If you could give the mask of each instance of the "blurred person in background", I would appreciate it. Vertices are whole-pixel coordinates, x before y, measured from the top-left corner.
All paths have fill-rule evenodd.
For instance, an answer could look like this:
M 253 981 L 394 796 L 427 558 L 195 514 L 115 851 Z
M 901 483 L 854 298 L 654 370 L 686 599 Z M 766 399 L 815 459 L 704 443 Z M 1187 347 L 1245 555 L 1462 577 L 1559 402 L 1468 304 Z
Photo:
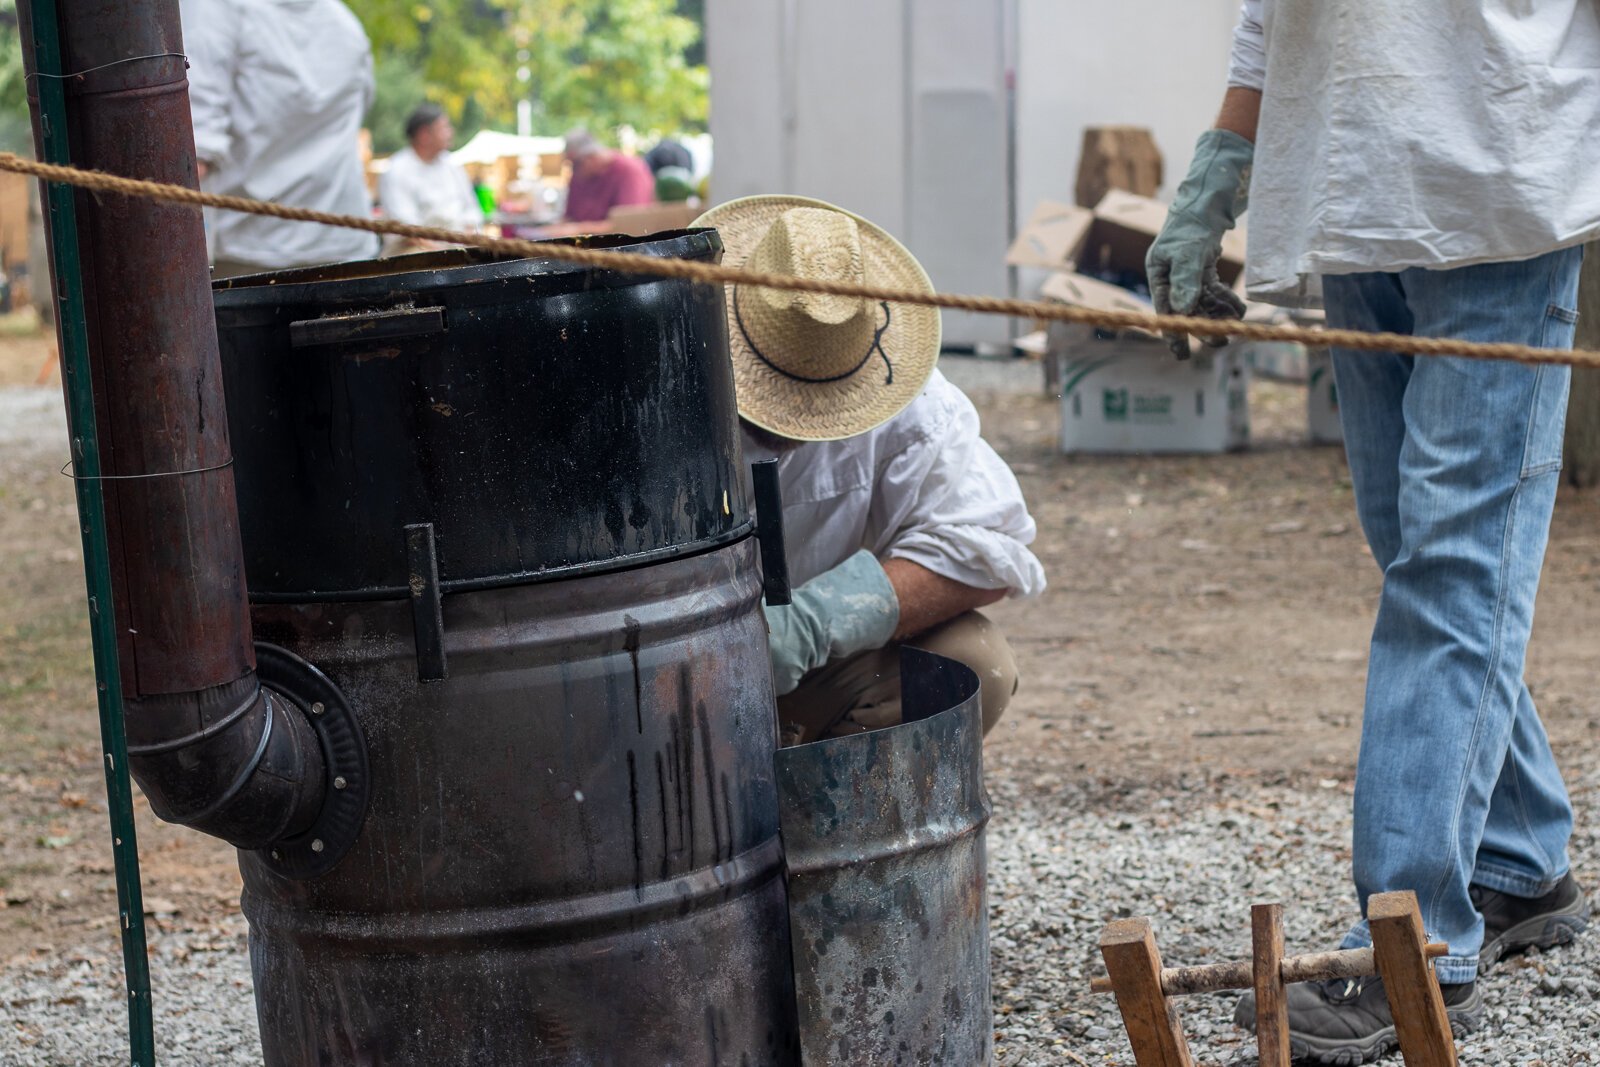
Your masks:
M 656 201 L 663 203 L 685 202 L 696 195 L 696 187 L 693 176 L 694 162 L 691 152 L 682 143 L 670 138 L 663 138 L 643 156 L 655 178 L 654 192 Z
M 374 95 L 371 48 L 359 20 L 340 0 L 180 0 L 199 177 L 206 191 L 361 217 L 371 215 L 359 147 L 360 126 Z M 368 233 L 310 223 L 207 209 L 205 220 L 215 278 L 371 257 L 378 251 L 378 238 Z
M 675 167 L 692 173 L 694 169 L 694 161 L 689 149 L 680 142 L 669 138 L 663 138 L 643 156 L 652 173 L 659 175 L 664 168 Z
M 570 222 L 604 222 L 613 207 L 654 203 L 655 178 L 645 161 L 604 146 L 587 130 L 577 129 L 567 134 L 564 154 L 572 169 L 564 218 Z
M 681 167 L 667 166 L 656 173 L 654 188 L 656 200 L 662 203 L 675 203 L 688 201 L 696 195 L 696 189 L 691 172 Z
M 422 103 L 409 116 L 405 128 L 409 144 L 391 157 L 379 184 L 379 200 L 385 215 L 399 222 L 473 232 L 479 230 L 485 217 L 482 205 L 464 169 L 453 161 L 450 150 L 455 132 L 448 115 L 437 104 Z M 441 243 L 391 237 L 386 243 L 386 253 L 443 248 Z

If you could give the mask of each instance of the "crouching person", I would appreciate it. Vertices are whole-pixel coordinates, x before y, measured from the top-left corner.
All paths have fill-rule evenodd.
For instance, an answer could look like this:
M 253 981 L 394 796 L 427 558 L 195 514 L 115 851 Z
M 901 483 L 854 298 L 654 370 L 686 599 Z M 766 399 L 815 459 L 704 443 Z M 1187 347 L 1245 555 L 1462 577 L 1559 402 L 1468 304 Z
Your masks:
M 899 651 L 906 644 L 964 662 L 981 678 L 984 731 L 999 719 L 1017 688 L 1017 668 L 1003 633 L 978 609 L 1007 597 L 1037 595 L 1046 585 L 1041 565 L 1027 547 L 1036 532 L 1013 473 L 979 434 L 979 416 L 968 398 L 934 369 L 940 348 L 940 312 L 932 308 L 736 285 L 726 290 L 730 339 L 746 460 L 777 459 L 784 501 L 785 540 L 793 592 L 791 605 L 766 608 L 780 723 L 787 745 L 894 725 L 901 721 Z M 696 224 L 718 227 L 726 249 L 724 262 L 756 271 L 931 291 L 928 275 L 904 247 L 872 223 L 819 201 L 765 195 L 737 200 L 713 209 Z

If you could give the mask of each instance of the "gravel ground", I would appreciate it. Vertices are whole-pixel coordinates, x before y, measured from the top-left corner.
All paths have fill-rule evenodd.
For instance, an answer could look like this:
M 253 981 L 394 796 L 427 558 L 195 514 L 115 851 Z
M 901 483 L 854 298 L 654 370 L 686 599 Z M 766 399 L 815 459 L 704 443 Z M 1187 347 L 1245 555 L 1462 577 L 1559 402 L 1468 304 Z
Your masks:
M 991 914 L 998 1065 L 1133 1064 L 1112 998 L 1084 995 L 1090 977 L 1103 972 L 1095 946 L 1100 930 L 1112 917 L 1150 916 L 1166 966 L 1181 966 L 1249 957 L 1250 904 L 1278 900 L 1285 904 L 1286 936 L 1290 953 L 1335 948 L 1356 908 L 1347 875 L 1350 782 L 1328 779 L 1298 787 L 1221 780 L 1100 800 L 1069 790 L 1042 800 L 1018 800 L 1023 786 L 1013 778 L 990 788 L 997 814 L 989 829 Z M 1507 962 L 1486 979 L 1487 1026 L 1461 1046 L 1461 1064 L 1559 1067 L 1600 1062 L 1600 938 L 1589 937 L 1572 946 Z M 1197 1063 L 1235 1066 L 1256 1063 L 1253 1039 L 1230 1024 L 1236 994 L 1187 997 L 1178 1003 Z M 1594 815 L 1600 804 L 1600 772 L 1569 779 L 1579 818 L 1571 850 L 1586 886 L 1596 883 L 1585 865 L 1595 848 Z
M 1152 917 L 1166 962 L 1180 966 L 1248 956 L 1249 904 L 1269 900 L 1284 901 L 1291 952 L 1333 946 L 1354 907 L 1347 881 L 1349 782 L 1332 779 L 1291 784 L 1227 779 L 1187 781 L 1169 789 L 1090 793 L 1001 768 L 991 786 L 996 814 L 988 830 L 998 1065 L 1133 1063 L 1112 1000 L 1085 995 L 1088 978 L 1099 970 L 1095 946 L 1100 928 L 1111 918 L 1138 914 Z M 233 1065 L 259 1062 L 242 918 L 191 927 L 180 916 L 157 916 L 151 936 L 159 1060 L 164 1065 Z M 86 948 L 41 959 L 13 960 L 0 969 L 0 1065 L 46 1067 L 117 1062 L 125 1047 L 118 965 L 109 932 Z M 1562 1067 L 1600 1062 L 1600 936 L 1570 947 L 1508 963 L 1487 980 L 1488 1025 L 1463 1047 L 1462 1064 Z M 1191 1047 L 1200 1063 L 1233 1067 L 1254 1062 L 1253 1045 L 1229 1023 L 1234 997 L 1215 994 L 1181 1002 Z M 1587 883 L 1596 883 L 1582 864 L 1595 853 L 1594 817 L 1600 805 L 1600 771 L 1572 779 L 1580 826 L 1572 848 Z
M 67 460 L 63 393 L 57 388 L 15 387 L 0 387 L 0 446 L 6 447 L 12 456 L 28 457 L 39 451 L 58 449 L 62 452 L 62 461 Z

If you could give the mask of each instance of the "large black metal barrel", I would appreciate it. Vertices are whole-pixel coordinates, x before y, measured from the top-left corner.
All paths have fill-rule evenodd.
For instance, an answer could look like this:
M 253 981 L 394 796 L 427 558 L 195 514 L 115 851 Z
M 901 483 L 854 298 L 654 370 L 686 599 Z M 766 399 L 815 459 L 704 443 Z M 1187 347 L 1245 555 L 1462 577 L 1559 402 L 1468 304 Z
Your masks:
M 240 857 L 264 1052 L 268 1065 L 623 1064 L 791 1063 L 798 1053 L 774 767 L 775 725 L 752 526 L 742 480 L 720 292 L 683 283 L 585 272 L 547 261 L 498 262 L 454 252 L 227 283 L 216 294 L 250 591 L 264 677 L 325 721 L 329 750 L 364 749 L 331 761 L 332 793 L 350 800 L 352 832 Z M 713 232 L 695 232 L 633 245 L 652 254 L 712 258 L 721 250 Z

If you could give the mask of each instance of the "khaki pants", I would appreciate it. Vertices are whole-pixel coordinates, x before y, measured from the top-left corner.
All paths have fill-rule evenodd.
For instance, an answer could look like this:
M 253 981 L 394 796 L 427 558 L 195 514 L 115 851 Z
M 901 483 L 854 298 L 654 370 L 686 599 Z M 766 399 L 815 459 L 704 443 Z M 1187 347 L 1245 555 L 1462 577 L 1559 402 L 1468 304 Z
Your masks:
M 801 743 L 896 725 L 902 720 L 899 663 L 901 643 L 895 642 L 881 648 L 830 662 L 808 673 L 793 692 L 778 698 L 778 715 L 785 743 Z M 974 611 L 959 616 L 903 643 L 962 662 L 976 672 L 982 682 L 982 716 L 984 733 L 989 731 L 1002 715 L 1018 685 L 1017 668 L 1011 651 L 1001 631 L 981 613 Z

